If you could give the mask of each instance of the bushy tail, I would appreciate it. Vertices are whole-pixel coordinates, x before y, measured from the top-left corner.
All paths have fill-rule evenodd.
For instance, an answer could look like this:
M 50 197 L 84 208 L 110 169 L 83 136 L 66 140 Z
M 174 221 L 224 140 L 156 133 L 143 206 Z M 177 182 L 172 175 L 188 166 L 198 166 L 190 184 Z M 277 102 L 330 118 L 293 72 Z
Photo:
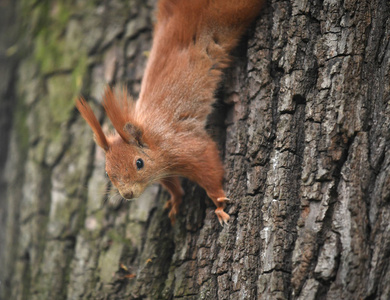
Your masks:
M 237 41 L 243 32 L 259 13 L 264 1 L 262 0 L 163 0 L 159 2 L 158 13 L 158 26 L 155 31 L 159 31 L 159 27 L 166 29 L 164 35 L 166 38 L 169 31 L 169 35 L 173 42 L 180 43 L 183 47 L 187 46 L 191 43 L 200 43 L 206 46 L 210 43 L 216 43 L 228 53 L 236 45 Z M 163 28 L 166 26 L 170 28 Z
M 166 116 L 167 122 L 189 122 L 193 120 L 205 121 L 211 110 L 211 105 L 214 101 L 214 92 L 221 78 L 222 70 L 230 64 L 230 52 L 237 44 L 244 31 L 259 13 L 264 0 L 160 0 L 158 7 L 157 23 L 154 34 L 153 45 L 141 87 L 140 98 L 137 105 L 137 110 L 141 116 L 148 115 L 152 120 Z M 170 112 L 162 115 L 160 111 L 170 106 Z

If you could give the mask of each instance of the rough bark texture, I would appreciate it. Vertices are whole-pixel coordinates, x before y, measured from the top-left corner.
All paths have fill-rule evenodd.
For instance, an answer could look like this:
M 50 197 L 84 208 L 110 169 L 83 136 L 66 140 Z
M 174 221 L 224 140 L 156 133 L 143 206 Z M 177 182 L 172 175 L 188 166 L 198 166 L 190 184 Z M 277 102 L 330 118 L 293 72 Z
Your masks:
M 175 225 L 171 226 L 163 204 L 169 195 L 154 185 L 138 201 L 124 202 L 108 195 L 109 185 L 104 176 L 104 154 L 94 144 L 90 130 L 74 108 L 73 98 L 81 93 L 92 103 L 106 125 L 100 104 L 104 84 L 128 85 L 131 94 L 136 96 L 151 43 L 154 0 L 72 1 L 40 1 L 2 2 L 1 13 L 16 10 L 23 34 L 17 45 L 18 65 L 8 39 L 0 39 L 2 68 L 0 87 L 1 123 L 0 170 L 1 174 L 0 299 L 368 299 L 390 299 L 390 53 L 390 3 L 386 0 L 268 1 L 262 14 L 239 47 L 235 66 L 228 70 L 218 95 L 219 101 L 210 120 L 210 132 L 220 143 L 226 168 L 226 191 L 232 202 L 226 210 L 231 216 L 228 226 L 222 227 L 218 224 L 213 205 L 200 188 L 184 179 L 186 195 Z M 8 18 L 8 32 L 15 29 L 12 21 Z

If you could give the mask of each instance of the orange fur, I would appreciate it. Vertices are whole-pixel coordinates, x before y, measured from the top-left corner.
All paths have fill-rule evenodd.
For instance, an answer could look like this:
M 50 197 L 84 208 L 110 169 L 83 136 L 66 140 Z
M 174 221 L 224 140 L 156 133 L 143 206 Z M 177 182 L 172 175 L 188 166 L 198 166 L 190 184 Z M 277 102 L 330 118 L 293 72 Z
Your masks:
M 95 140 L 98 145 L 105 150 L 108 150 L 109 147 L 108 144 L 106 137 L 103 132 L 99 122 L 93 112 L 90 106 L 86 103 L 85 99 L 81 97 L 76 102 L 76 106 L 84 119 L 86 120 L 89 125 L 92 129 L 95 135 Z
M 130 113 L 130 104 L 127 100 L 127 94 L 124 89 L 123 95 L 119 98 L 119 102 L 115 97 L 113 91 L 108 88 L 105 91 L 103 105 L 105 109 L 108 116 L 117 132 L 125 142 L 129 142 L 131 137 L 129 133 L 124 130 L 126 123 L 131 122 Z
M 236 45 L 244 30 L 258 14 L 263 0 L 160 0 L 158 7 L 157 23 L 154 32 L 153 45 L 142 83 L 140 96 L 135 105 L 128 101 L 126 90 L 119 98 L 108 88 L 105 93 L 103 105 L 118 134 L 105 138 L 100 126 L 88 105 L 81 99 L 76 105 L 97 136 L 96 141 L 106 152 L 106 170 L 111 180 L 124 198 L 137 198 L 149 183 L 158 181 L 170 191 L 171 198 L 166 206 L 171 208 L 170 217 L 172 222 L 184 195 L 177 176 L 184 176 L 196 182 L 204 188 L 217 207 L 216 213 L 220 222 L 226 222 L 230 218 L 223 210 L 226 198 L 222 185 L 224 171 L 215 142 L 209 137 L 205 129 L 205 122 L 214 101 L 214 93 L 220 80 L 222 72 L 230 63 L 229 53 Z

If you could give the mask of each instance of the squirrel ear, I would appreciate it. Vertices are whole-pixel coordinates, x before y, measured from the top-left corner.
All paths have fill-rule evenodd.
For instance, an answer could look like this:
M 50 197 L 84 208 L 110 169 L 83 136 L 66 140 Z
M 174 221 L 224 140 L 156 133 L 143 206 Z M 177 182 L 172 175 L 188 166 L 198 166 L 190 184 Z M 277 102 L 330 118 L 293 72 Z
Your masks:
M 131 123 L 126 123 L 123 129 L 131 136 L 132 139 L 133 137 L 138 146 L 142 147 L 147 147 L 147 146 L 143 139 L 143 133 L 141 129 L 135 125 Z M 131 143 L 132 141 L 130 140 L 129 142 Z
M 93 112 L 91 108 L 85 100 L 84 98 L 80 97 L 80 98 L 76 100 L 76 106 L 82 116 L 86 121 L 92 129 L 94 133 L 94 138 L 96 143 L 102 148 L 106 151 L 109 149 L 109 145 L 106 137 L 101 127 L 99 122 Z

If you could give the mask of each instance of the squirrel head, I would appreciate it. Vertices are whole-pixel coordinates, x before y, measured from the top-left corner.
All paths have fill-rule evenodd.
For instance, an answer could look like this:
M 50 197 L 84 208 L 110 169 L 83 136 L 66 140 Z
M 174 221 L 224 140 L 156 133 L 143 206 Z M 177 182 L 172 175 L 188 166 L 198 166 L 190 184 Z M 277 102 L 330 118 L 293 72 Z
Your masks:
M 105 152 L 106 156 L 106 173 L 112 183 L 118 190 L 122 197 L 126 199 L 131 199 L 139 197 L 147 186 L 153 181 L 157 172 L 153 151 L 146 147 L 131 143 L 125 142 L 120 135 L 115 135 L 107 138 L 109 147 Z
M 76 101 L 76 105 L 82 116 L 87 122 L 93 130 L 96 143 L 105 151 L 106 157 L 106 172 L 112 183 L 119 191 L 123 198 L 127 199 L 131 199 L 139 197 L 147 186 L 158 179 L 161 175 L 161 165 L 160 160 L 157 156 L 158 151 L 152 150 L 153 143 L 149 143 L 144 130 L 136 121 L 134 114 L 134 103 L 128 101 L 126 89 L 118 99 L 109 87 L 105 92 L 103 104 L 104 108 L 116 131 L 113 135 L 106 136 L 91 108 L 82 97 Z

